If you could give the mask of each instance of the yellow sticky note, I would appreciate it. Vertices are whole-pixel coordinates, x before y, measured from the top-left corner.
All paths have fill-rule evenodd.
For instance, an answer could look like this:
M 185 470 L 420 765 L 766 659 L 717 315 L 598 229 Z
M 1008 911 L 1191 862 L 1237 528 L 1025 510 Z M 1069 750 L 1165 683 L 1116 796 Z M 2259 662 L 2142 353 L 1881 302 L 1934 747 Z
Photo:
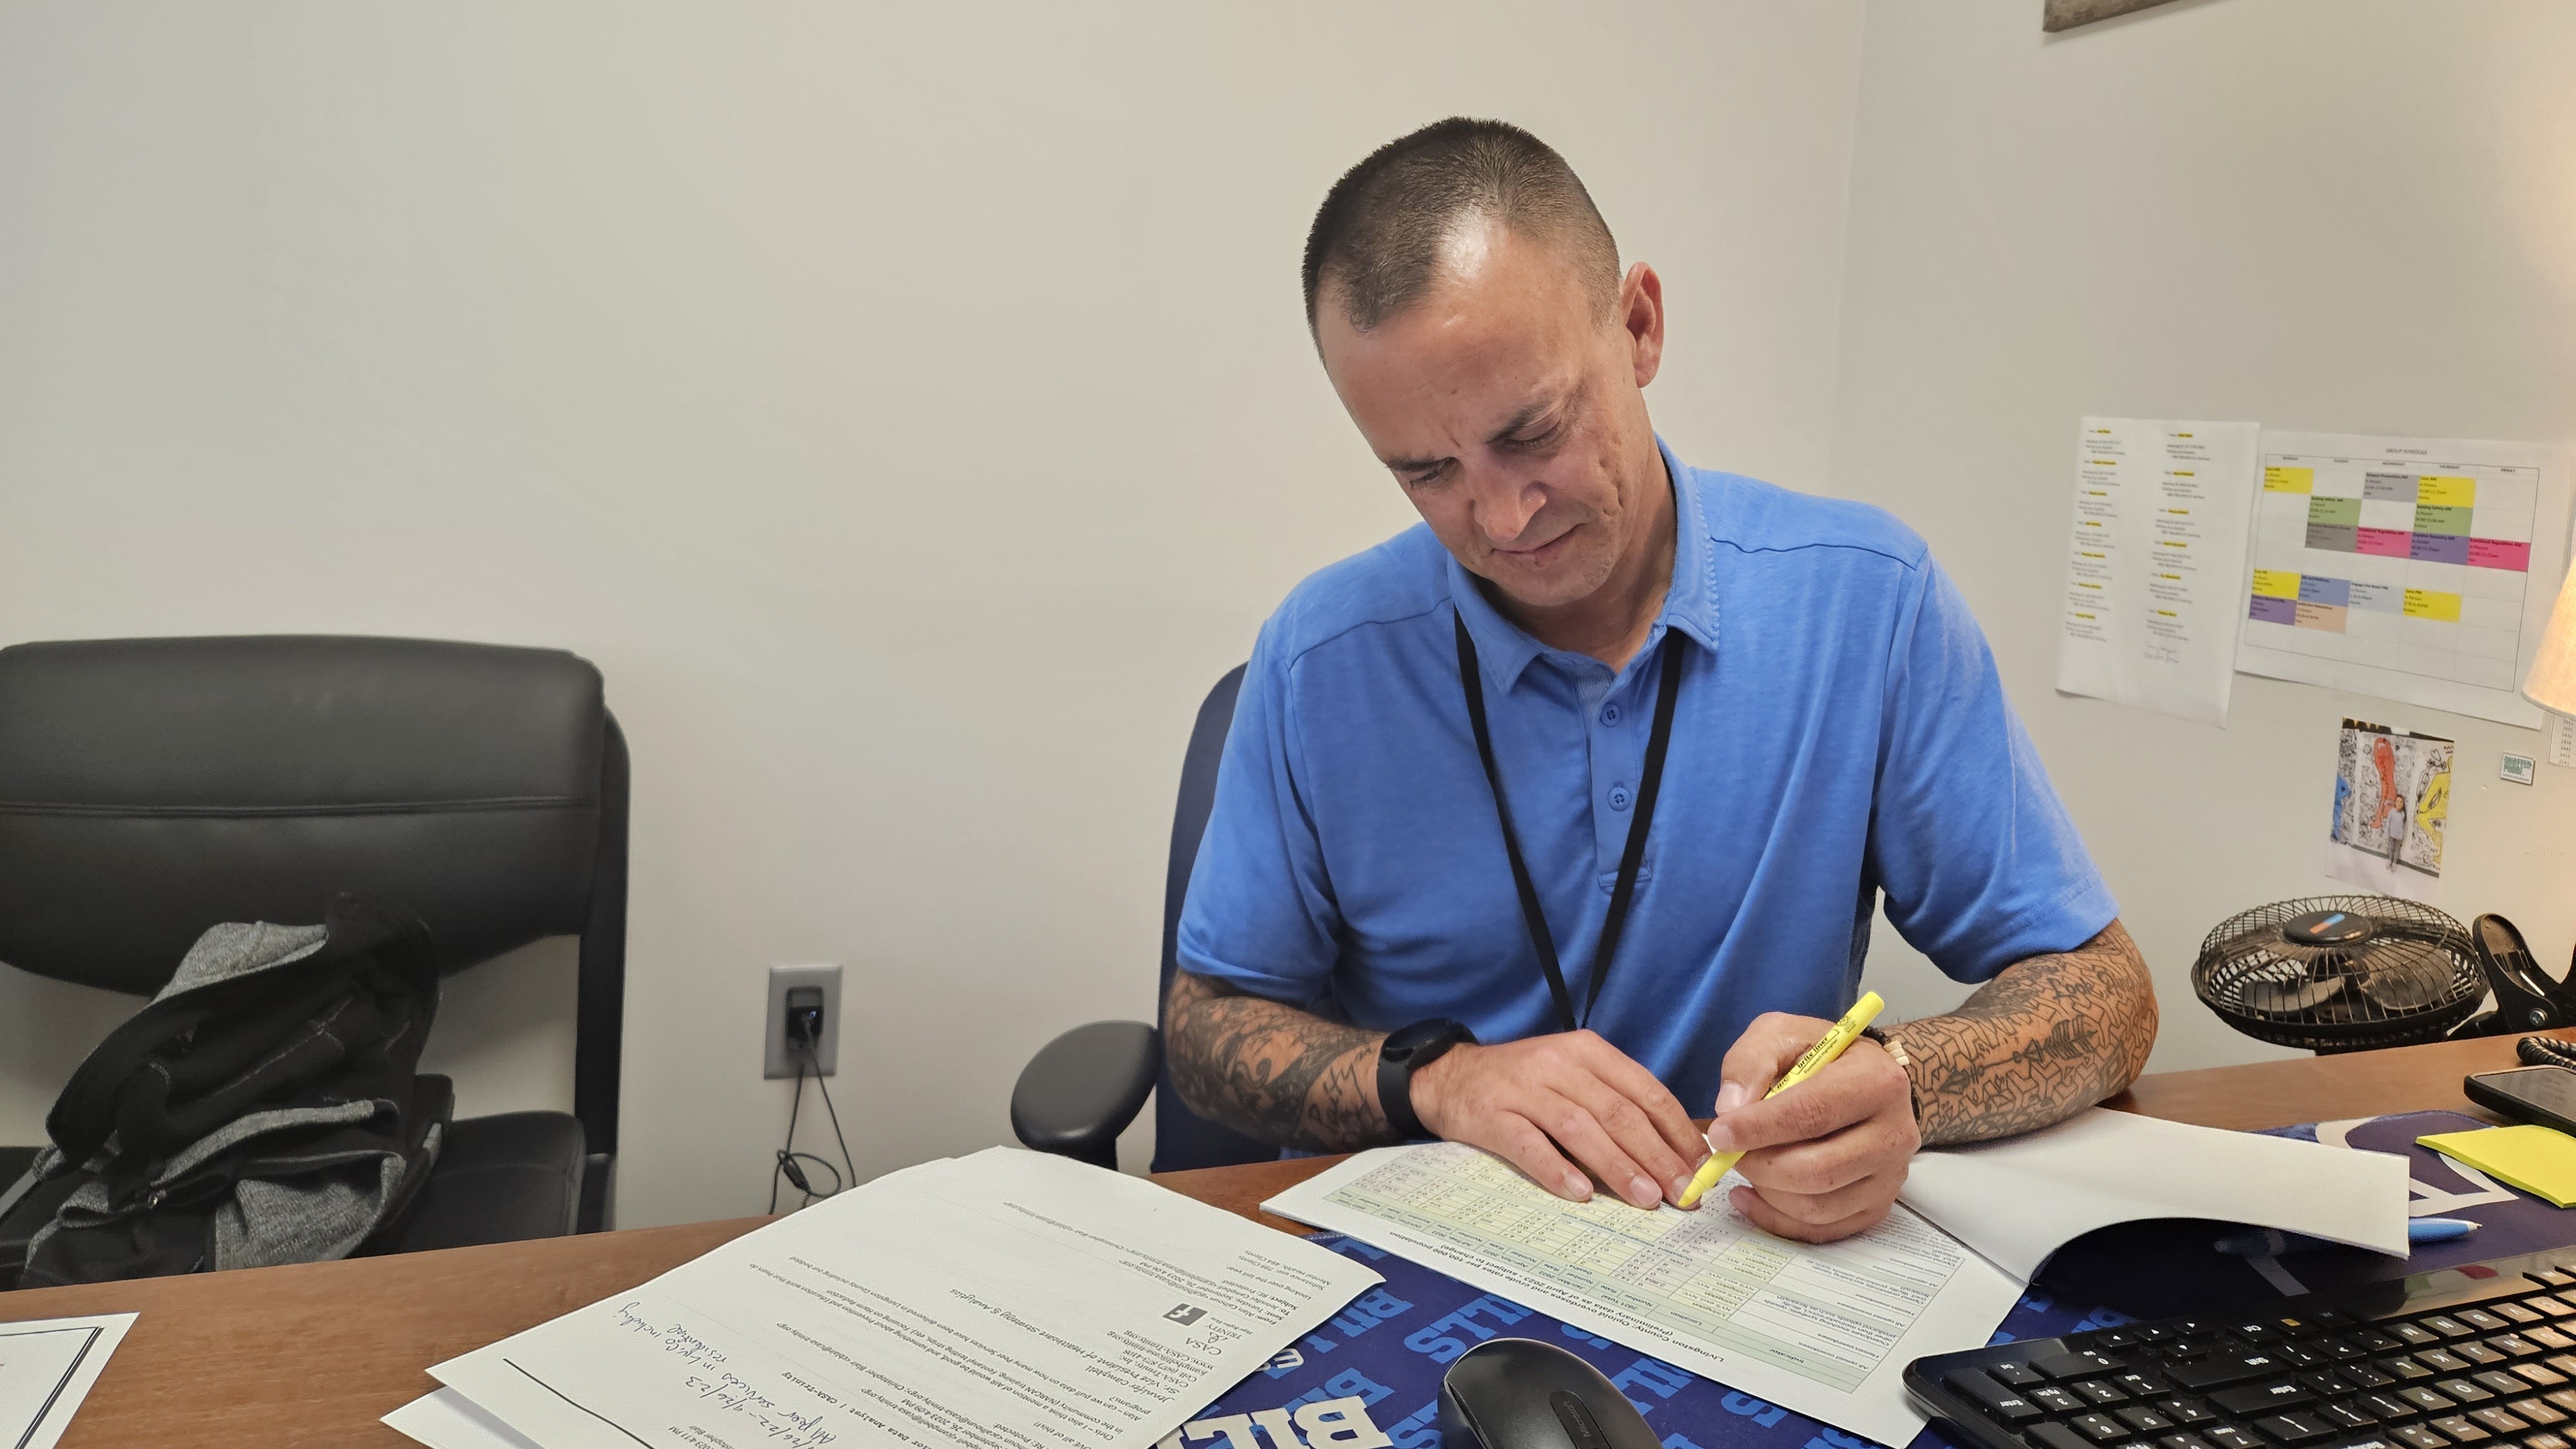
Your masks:
M 2427 505 L 2461 507 L 2472 507 L 2475 501 L 2475 480 L 2471 476 L 2425 475 L 2419 477 L 2417 503 Z
M 2576 1204 L 2576 1138 L 2547 1127 L 2525 1124 L 2418 1137 L 2418 1143 L 2564 1208 Z

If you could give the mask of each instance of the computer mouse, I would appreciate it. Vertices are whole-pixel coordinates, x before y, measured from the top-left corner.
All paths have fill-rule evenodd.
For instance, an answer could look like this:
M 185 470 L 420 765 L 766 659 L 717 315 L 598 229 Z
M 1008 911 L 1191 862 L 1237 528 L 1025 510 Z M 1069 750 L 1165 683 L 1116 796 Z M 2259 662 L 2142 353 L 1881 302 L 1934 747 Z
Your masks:
M 1447 1370 L 1438 1398 L 1444 1449 L 1661 1449 L 1661 1443 L 1634 1405 L 1594 1367 L 1565 1348 L 1525 1338 L 1497 1338 L 1468 1349 Z

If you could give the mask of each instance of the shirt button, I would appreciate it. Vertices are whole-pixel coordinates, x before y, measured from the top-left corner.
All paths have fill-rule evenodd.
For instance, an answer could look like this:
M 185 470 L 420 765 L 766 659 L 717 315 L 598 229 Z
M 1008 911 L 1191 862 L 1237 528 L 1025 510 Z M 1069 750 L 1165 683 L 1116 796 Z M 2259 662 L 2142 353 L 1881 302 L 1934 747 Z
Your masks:
M 1609 802 L 1614 811 L 1625 811 L 1631 803 L 1630 791 L 1624 786 L 1614 786 L 1609 793 Z
M 1615 702 L 1605 704 L 1600 711 L 1600 720 L 1606 726 L 1616 726 L 1622 718 L 1622 712 L 1619 706 Z

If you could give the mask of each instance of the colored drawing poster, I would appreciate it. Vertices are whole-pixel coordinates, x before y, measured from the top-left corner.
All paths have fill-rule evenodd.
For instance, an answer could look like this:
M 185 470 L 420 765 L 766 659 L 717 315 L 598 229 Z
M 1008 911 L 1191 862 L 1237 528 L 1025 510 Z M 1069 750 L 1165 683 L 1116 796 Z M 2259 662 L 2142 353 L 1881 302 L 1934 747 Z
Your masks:
M 2541 711 L 2518 694 L 2566 566 L 2570 488 L 2561 457 L 2541 445 L 2265 432 L 2261 441 L 2262 468 L 2238 668 L 2242 671 L 2358 692 L 2535 729 L 2543 724 Z
M 2258 431 L 2256 424 L 2086 418 L 2080 424 L 2056 689 L 2224 726 L 2235 664 Z
M 2442 864 L 2455 742 L 2346 719 L 2339 738 L 2334 807 L 2324 871 L 2330 878 L 2434 905 Z

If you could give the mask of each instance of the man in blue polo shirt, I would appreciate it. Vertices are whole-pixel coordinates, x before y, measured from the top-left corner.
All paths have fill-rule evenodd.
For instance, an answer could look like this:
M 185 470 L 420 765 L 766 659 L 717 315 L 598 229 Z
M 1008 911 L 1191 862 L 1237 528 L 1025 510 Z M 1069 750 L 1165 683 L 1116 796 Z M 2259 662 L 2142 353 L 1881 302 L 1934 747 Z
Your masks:
M 1747 1150 L 1732 1205 L 1769 1231 L 1820 1242 L 1861 1231 L 1887 1213 L 1917 1145 L 1983 1139 L 2049 1124 L 2121 1090 L 2143 1065 L 2157 1026 L 2149 974 L 2006 699 L 1979 627 L 1916 535 L 1880 511 L 1686 466 L 1654 436 L 1641 391 L 1658 369 L 1665 322 L 1659 277 L 1642 262 L 1621 273 L 1611 235 L 1563 159 L 1517 127 L 1452 119 L 1387 145 L 1344 175 L 1319 210 L 1305 250 L 1307 317 L 1337 395 L 1425 523 L 1304 581 L 1262 629 L 1246 673 L 1184 913 L 1165 1024 L 1173 1078 L 1195 1111 L 1288 1148 L 1341 1151 L 1429 1134 L 1486 1147 L 1571 1199 L 1602 1186 L 1640 1208 L 1679 1197 L 1707 1149 Z M 1794 1092 L 1763 1102 L 1766 1087 L 1855 999 L 1880 894 L 1896 929 L 1956 980 L 1984 983 L 1957 1011 L 1878 1032 Z

